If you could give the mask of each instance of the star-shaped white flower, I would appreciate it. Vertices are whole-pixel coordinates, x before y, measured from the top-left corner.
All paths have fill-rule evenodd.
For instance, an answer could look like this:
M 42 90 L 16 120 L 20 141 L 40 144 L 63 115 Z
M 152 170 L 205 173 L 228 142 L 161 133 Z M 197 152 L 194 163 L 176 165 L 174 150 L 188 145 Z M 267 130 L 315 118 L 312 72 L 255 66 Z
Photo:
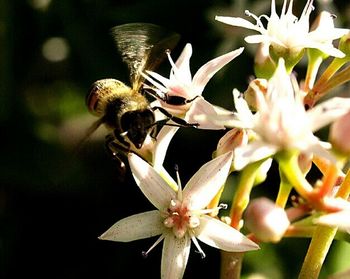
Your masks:
M 350 98 L 333 98 L 322 103 L 305 112 L 302 93 L 297 87 L 296 81 L 288 75 L 285 68 L 283 59 L 280 59 L 276 71 L 273 76 L 268 82 L 266 92 L 262 92 L 258 87 L 256 90 L 257 106 L 258 112 L 254 114 L 250 111 L 248 105 L 236 88 L 233 93 L 237 112 L 230 116 L 223 116 L 220 123 L 228 127 L 235 127 L 247 129 L 255 134 L 255 138 L 246 145 L 237 146 L 234 150 L 234 167 L 238 170 L 244 168 L 247 164 L 272 156 L 282 150 L 298 150 L 307 154 L 314 154 L 335 161 L 335 158 L 326 150 L 331 147 L 329 143 L 322 142 L 312 133 L 322 127 L 327 125 L 350 110 Z
M 309 18 L 313 8 L 313 0 L 308 0 L 299 19 L 292 14 L 293 1 L 291 0 L 287 9 L 287 0 L 284 0 L 280 17 L 276 14 L 275 0 L 271 0 L 271 15 L 269 16 L 265 15 L 257 16 L 246 10 L 246 15 L 253 17 L 256 21 L 256 25 L 244 19 L 237 17 L 216 16 L 216 20 L 230 25 L 237 26 L 257 31 L 260 35 L 251 35 L 246 37 L 245 40 L 248 43 L 263 43 L 266 45 L 271 45 L 277 49 L 283 48 L 288 49 L 295 54 L 306 48 L 316 48 L 329 55 L 337 57 L 345 57 L 344 53 L 335 48 L 330 42 L 341 37 L 346 34 L 350 30 L 339 28 L 334 28 L 333 19 L 330 17 L 326 24 L 322 24 L 321 28 L 317 28 L 310 32 L 309 29 Z M 267 26 L 265 27 L 260 18 L 267 20 Z
M 192 45 L 187 43 L 175 64 L 168 53 L 168 57 L 172 67 L 169 78 L 165 78 L 157 73 L 150 71 L 146 71 L 147 74 L 143 74 L 146 80 L 150 82 L 155 88 L 157 94 L 160 98 L 156 102 L 152 103 L 152 107 L 160 106 L 164 108 L 169 112 L 174 115 L 185 119 L 188 123 L 192 123 L 193 115 L 202 113 L 215 114 L 219 108 L 212 105 L 201 97 L 203 91 L 206 85 L 216 72 L 243 52 L 244 48 L 240 48 L 218 57 L 208 62 L 201 67 L 199 69 L 193 77 L 190 70 L 190 59 L 192 55 Z M 208 122 L 203 123 L 198 123 L 200 129 L 223 129 L 224 127 Z M 179 97 L 183 100 L 187 100 L 188 102 L 184 104 L 169 104 L 163 100 L 178 97 Z
M 259 249 L 258 245 L 233 228 L 215 218 L 205 215 L 211 211 L 205 208 L 225 182 L 231 163 L 233 153 L 229 152 L 214 159 L 204 165 L 199 170 L 189 181 L 183 191 L 180 186 L 177 192 L 173 190 L 152 167 L 135 154 L 129 154 L 129 162 L 135 180 L 143 193 L 157 209 L 128 217 L 119 221 L 101 235 L 100 239 L 125 242 L 161 235 L 154 245 L 164 239 L 161 267 L 161 278 L 182 278 L 189 257 L 191 239 L 203 257 L 204 253 L 197 242 L 197 238 L 210 246 L 227 251 L 246 251 Z

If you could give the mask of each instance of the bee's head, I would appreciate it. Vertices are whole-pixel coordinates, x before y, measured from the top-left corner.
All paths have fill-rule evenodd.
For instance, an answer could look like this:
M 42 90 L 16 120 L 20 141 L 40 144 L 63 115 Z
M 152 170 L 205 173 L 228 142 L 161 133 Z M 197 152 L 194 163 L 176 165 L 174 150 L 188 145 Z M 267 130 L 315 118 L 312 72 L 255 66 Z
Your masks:
M 124 132 L 127 132 L 127 136 L 130 141 L 134 144 L 136 148 L 140 149 L 142 146 L 147 136 L 152 128 L 152 126 L 155 122 L 154 112 L 149 109 L 141 110 L 130 111 L 123 114 L 121 118 L 121 127 Z

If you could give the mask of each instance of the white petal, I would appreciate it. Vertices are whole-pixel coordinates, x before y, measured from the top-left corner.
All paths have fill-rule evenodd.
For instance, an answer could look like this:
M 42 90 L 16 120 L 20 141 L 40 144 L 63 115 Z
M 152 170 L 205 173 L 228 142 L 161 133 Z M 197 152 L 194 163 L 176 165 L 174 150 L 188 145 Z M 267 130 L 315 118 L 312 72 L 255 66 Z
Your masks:
M 201 209 L 208 205 L 208 204 L 215 195 L 224 184 L 226 180 L 231 164 L 232 160 L 232 152 L 228 152 L 210 161 L 201 167 L 188 182 L 185 187 L 183 191 L 183 203 L 187 204 L 189 209 Z
M 259 249 L 259 246 L 254 242 L 249 239 L 241 233 L 228 225 L 218 220 L 207 215 L 203 215 L 200 219 L 200 226 L 195 229 L 195 234 L 198 239 L 207 244 L 211 246 L 225 251 L 234 252 L 241 252 Z
M 153 164 L 155 169 L 157 169 L 161 166 L 163 165 L 164 159 L 169 145 L 171 140 L 177 131 L 178 131 L 179 127 L 169 126 L 163 126 L 159 132 L 157 136 L 157 137 L 154 154 L 154 160 Z
M 197 89 L 196 91 L 201 93 L 208 82 L 213 76 L 213 75 L 228 63 L 231 61 L 243 52 L 244 48 L 242 47 L 238 49 L 218 57 L 208 62 L 201 67 L 196 73 L 193 78 L 192 83 L 193 87 Z
M 143 193 L 156 208 L 162 210 L 169 205 L 170 201 L 176 197 L 176 193 L 152 167 L 146 162 L 138 156 L 136 154 L 130 153 L 128 157 L 129 157 L 129 162 L 132 173 L 137 184 Z
M 236 89 L 233 90 L 233 95 L 235 106 L 237 113 L 237 117 L 243 122 L 245 127 L 253 127 L 253 123 L 252 122 L 254 118 L 253 114 L 249 108 L 248 104 L 247 103 L 244 99 L 242 94 Z
M 307 111 L 307 114 L 310 119 L 310 122 L 312 126 L 312 131 L 316 131 L 321 128 L 329 124 L 338 118 L 347 113 L 350 109 L 350 98 L 345 98 L 335 97 L 322 103 L 317 105 L 311 109 Z
M 116 241 L 121 242 L 127 242 L 147 238 L 162 234 L 164 230 L 164 226 L 162 222 L 162 219 L 158 210 L 154 210 L 130 216 L 121 220 L 116 223 L 99 237 L 99 239 L 106 240 Z
M 244 40 L 248 43 L 252 44 L 261 43 L 269 44 L 271 40 L 270 36 L 262 35 L 258 34 L 260 35 L 250 35 L 245 37 Z
M 350 211 L 348 210 L 343 210 L 338 212 L 324 215 L 317 219 L 316 223 L 330 226 L 339 227 L 339 229 L 347 231 L 350 230 Z
M 345 35 L 348 34 L 350 30 L 349 29 L 337 28 L 329 28 L 329 30 L 315 29 L 317 30 L 311 31 L 308 35 L 309 39 L 313 41 L 317 41 L 322 42 L 332 41 L 336 39 L 340 38 Z
M 313 48 L 318 49 L 324 53 L 334 57 L 337 57 L 341 58 L 345 57 L 345 54 L 341 51 L 333 46 L 332 44 L 326 43 L 310 42 L 306 41 L 303 45 L 303 47 L 308 48 Z
M 214 106 L 215 113 L 213 114 L 206 113 L 204 114 L 197 114 L 191 115 L 191 117 L 195 123 L 203 123 L 203 125 L 209 125 L 210 122 L 218 127 L 223 127 L 228 128 L 226 127 L 235 128 L 233 127 L 240 128 L 252 128 L 254 127 L 252 121 L 246 122 L 248 121 L 243 121 L 240 116 L 236 113 L 232 113 L 232 112 L 216 106 Z
M 257 32 L 261 32 L 261 28 L 260 28 L 257 26 L 246 20 L 239 17 L 229 17 L 221 16 L 217 16 L 216 15 L 215 20 L 234 26 L 237 26 L 249 29 L 259 31 Z
M 181 80 L 186 84 L 190 84 L 192 79 L 190 68 L 190 59 L 192 55 L 192 46 L 189 42 L 184 48 L 182 52 L 176 61 L 176 63 L 175 64 L 181 75 Z
M 337 161 L 336 157 L 331 154 L 322 144 L 323 143 L 319 141 L 319 142 L 309 145 L 307 149 L 302 151 L 316 155 L 329 161 L 335 164 L 337 163 Z
M 172 232 L 166 235 L 164 240 L 162 256 L 161 267 L 161 278 L 166 279 L 180 279 L 183 277 L 185 269 L 187 264 L 190 251 L 191 239 L 186 235 L 181 238 L 177 238 Z
M 199 125 L 198 129 L 208 129 L 215 130 L 224 129 L 226 128 L 222 124 L 218 124 L 214 121 L 215 122 L 211 121 L 212 117 L 203 117 L 199 120 L 195 117 L 199 115 L 204 116 L 206 115 L 211 116 L 215 119 L 216 111 L 215 107 L 211 104 L 202 98 L 200 97 L 193 101 L 193 102 L 190 108 L 186 114 L 185 119 L 187 123 L 198 123 Z
M 256 140 L 252 142 L 247 145 L 237 147 L 234 151 L 233 164 L 235 170 L 240 170 L 250 163 L 252 163 L 271 156 L 277 152 L 277 147 L 272 145 L 270 145 L 261 141 Z

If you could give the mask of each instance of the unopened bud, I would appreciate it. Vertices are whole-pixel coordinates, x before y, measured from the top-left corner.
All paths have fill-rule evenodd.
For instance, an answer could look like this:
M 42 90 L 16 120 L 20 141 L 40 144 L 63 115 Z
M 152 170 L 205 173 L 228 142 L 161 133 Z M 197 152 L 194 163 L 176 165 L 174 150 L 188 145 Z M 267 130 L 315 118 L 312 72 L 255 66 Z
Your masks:
M 330 130 L 330 134 L 329 139 L 333 146 L 336 151 L 342 154 L 346 155 L 350 155 L 350 112 L 349 112 L 338 119 L 331 125 Z
M 288 219 L 287 215 L 283 208 L 276 206 L 272 201 L 268 199 L 263 197 L 251 201 L 245 213 L 245 224 L 248 229 L 253 233 L 254 233 L 255 237 L 264 242 L 278 242 L 282 238 L 290 223 Z
M 272 59 L 269 53 L 269 46 L 270 45 L 261 43 L 259 46 L 255 55 L 254 64 L 254 69 L 255 75 L 259 78 L 270 79 L 273 75 L 273 74 L 276 69 L 276 64 Z
M 258 110 L 257 109 L 257 98 L 256 96 L 258 91 L 264 94 L 265 96 L 267 92 L 268 81 L 265 79 L 254 79 L 254 80 L 250 82 L 247 89 L 244 93 L 244 98 L 248 104 L 250 108 L 254 111 Z
M 234 128 L 230 130 L 219 140 L 217 147 L 216 153 L 215 155 L 216 157 L 226 153 L 233 150 L 237 147 L 241 145 L 244 145 L 248 143 L 248 136 L 246 131 L 242 129 L 236 128 Z

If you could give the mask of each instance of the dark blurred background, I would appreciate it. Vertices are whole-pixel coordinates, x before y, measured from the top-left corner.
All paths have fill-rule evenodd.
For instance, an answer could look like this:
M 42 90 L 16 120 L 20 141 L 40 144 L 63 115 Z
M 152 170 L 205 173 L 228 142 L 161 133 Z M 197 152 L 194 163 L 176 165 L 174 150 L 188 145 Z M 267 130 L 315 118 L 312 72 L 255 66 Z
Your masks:
M 84 136 L 85 132 L 95 119 L 86 111 L 85 96 L 91 84 L 98 79 L 112 77 L 128 82 L 127 68 L 122 63 L 109 34 L 109 29 L 116 25 L 132 22 L 148 22 L 158 24 L 181 34 L 181 41 L 172 54 L 175 59 L 187 42 L 192 43 L 194 52 L 191 60 L 192 74 L 204 63 L 216 56 L 245 45 L 243 41 L 245 30 L 229 27 L 214 21 L 214 15 L 243 15 L 246 8 L 257 14 L 269 13 L 269 1 L 180 0 L 176 1 L 104 0 L 0 0 L 0 123 L 1 127 L 0 180 L 0 278 L 19 278 L 23 276 L 37 278 L 136 278 L 140 271 L 143 278 L 159 278 L 161 245 L 157 246 L 146 260 L 142 258 L 141 251 L 146 250 L 153 244 L 154 239 L 129 243 L 118 243 L 101 241 L 96 238 L 118 220 L 133 214 L 152 209 L 152 205 L 144 198 L 128 172 L 122 177 L 117 166 L 107 155 L 104 148 L 105 131 L 101 129 L 78 148 L 77 144 Z M 263 245 L 263 250 L 247 255 L 243 270 L 244 277 L 259 273 L 260 278 L 295 278 L 306 251 L 308 240 L 288 239 L 277 245 Z M 202 131 L 187 129 L 179 131 L 170 146 L 165 165 L 170 172 L 178 163 L 183 183 L 205 162 L 209 160 L 219 138 L 223 135 L 222 131 Z M 250 45 L 242 55 L 228 65 L 210 81 L 204 92 L 205 99 L 229 109 L 233 108 L 231 93 L 234 86 L 243 92 L 252 72 L 252 49 Z M 184 278 L 217 278 L 219 270 L 219 252 L 202 244 L 207 256 L 203 261 L 193 249 Z M 323 5 L 335 11 L 342 11 L 337 22 L 349 27 L 349 7 L 347 1 L 322 1 Z M 341 264 L 338 256 L 345 251 L 343 246 L 333 253 L 324 273 L 333 271 Z M 274 196 L 277 188 L 273 185 L 267 185 L 258 192 Z M 167 77 L 169 70 L 169 63 L 164 63 L 158 71 Z M 305 1 L 297 1 L 296 9 L 301 10 Z

